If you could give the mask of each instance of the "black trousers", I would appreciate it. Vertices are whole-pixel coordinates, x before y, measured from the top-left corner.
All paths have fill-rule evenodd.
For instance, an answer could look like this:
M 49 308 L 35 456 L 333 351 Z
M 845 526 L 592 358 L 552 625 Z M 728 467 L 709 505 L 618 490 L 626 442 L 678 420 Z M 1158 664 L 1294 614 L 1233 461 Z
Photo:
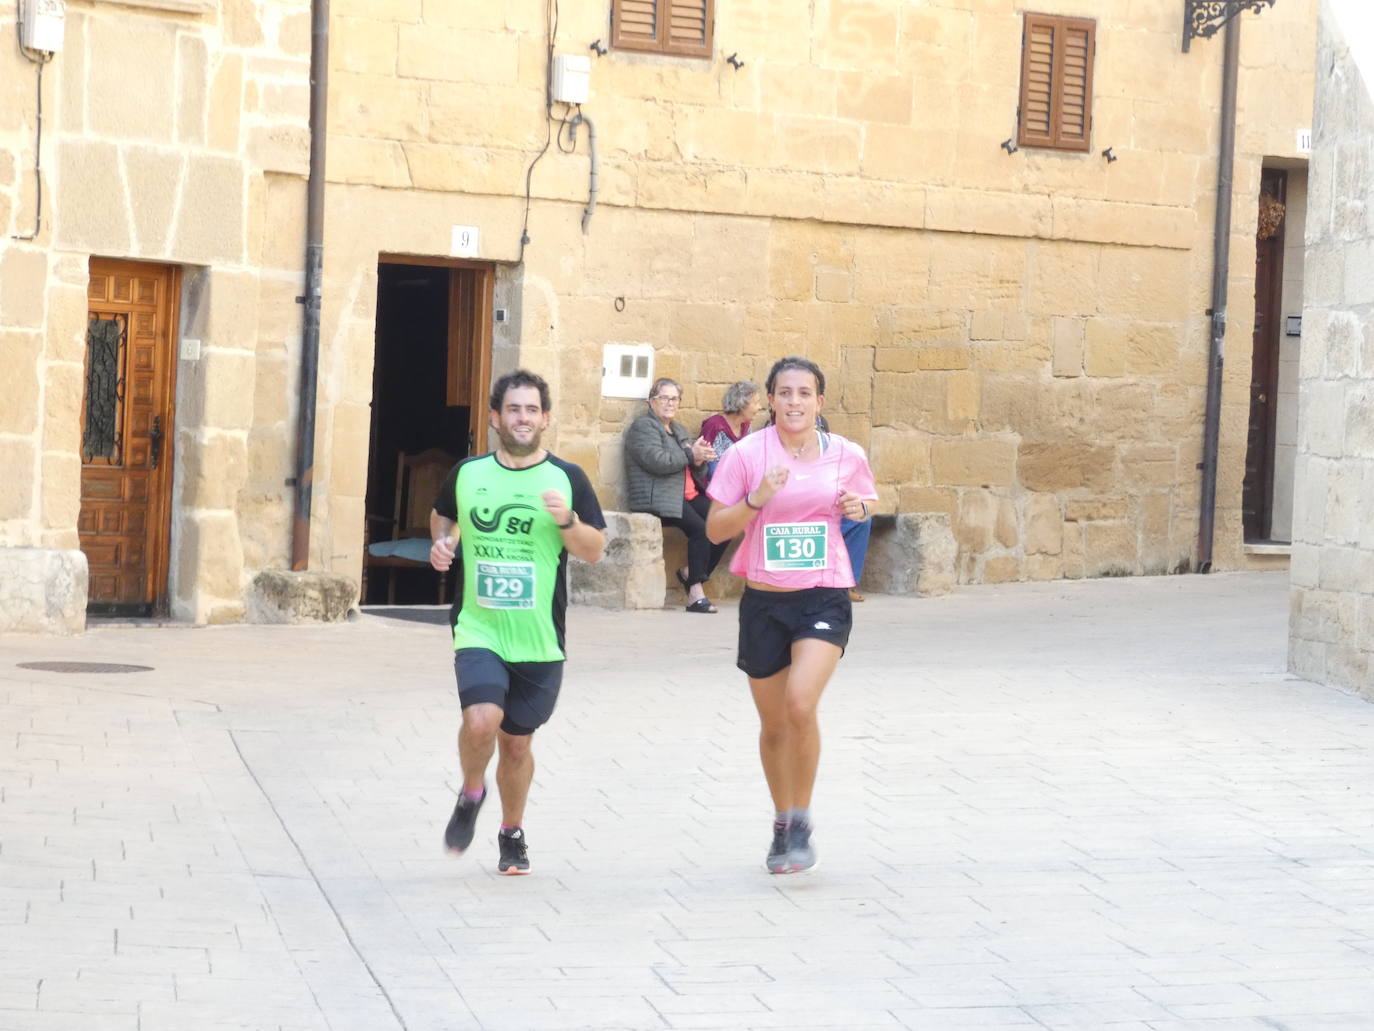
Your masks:
M 687 538 L 687 550 L 688 570 L 687 581 L 689 585 L 703 583 L 710 577 L 729 545 L 729 541 L 719 544 L 713 544 L 706 535 L 706 517 L 709 512 L 710 499 L 702 493 L 690 500 L 684 498 L 681 518 L 661 517 L 662 525 L 679 528 Z

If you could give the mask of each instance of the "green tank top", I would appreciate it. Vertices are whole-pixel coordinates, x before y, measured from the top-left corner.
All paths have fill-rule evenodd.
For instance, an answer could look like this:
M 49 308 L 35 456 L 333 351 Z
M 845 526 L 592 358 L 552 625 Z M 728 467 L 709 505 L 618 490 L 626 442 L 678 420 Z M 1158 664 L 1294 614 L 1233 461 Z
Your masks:
M 436 503 L 436 511 L 456 522 L 459 532 L 459 581 L 452 613 L 454 648 L 489 648 L 507 662 L 563 661 L 564 657 L 567 555 L 558 526 L 544 508 L 542 492 L 556 489 L 582 521 L 601 529 L 605 519 L 582 469 L 550 455 L 536 465 L 519 470 L 501 466 L 493 453 L 464 460 L 453 469 Z

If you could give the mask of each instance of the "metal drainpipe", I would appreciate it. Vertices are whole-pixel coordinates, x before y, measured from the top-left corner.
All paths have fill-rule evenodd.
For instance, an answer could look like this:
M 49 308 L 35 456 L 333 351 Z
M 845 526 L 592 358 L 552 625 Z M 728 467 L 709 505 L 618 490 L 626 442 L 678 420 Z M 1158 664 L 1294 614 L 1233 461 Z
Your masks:
M 291 570 L 301 572 L 308 568 L 313 477 L 322 277 L 328 69 L 329 0 L 312 0 L 312 41 L 310 65 L 310 151 L 307 197 L 305 264 L 305 293 L 298 301 L 304 304 L 298 411 L 291 550 Z
M 1197 573 L 1210 573 L 1212 565 L 1224 353 L 1233 181 L 1234 148 L 1240 26 L 1238 14 L 1225 24 L 1224 41 L 1220 153 L 1218 166 L 1211 301 L 1211 326 L 1203 444 Z

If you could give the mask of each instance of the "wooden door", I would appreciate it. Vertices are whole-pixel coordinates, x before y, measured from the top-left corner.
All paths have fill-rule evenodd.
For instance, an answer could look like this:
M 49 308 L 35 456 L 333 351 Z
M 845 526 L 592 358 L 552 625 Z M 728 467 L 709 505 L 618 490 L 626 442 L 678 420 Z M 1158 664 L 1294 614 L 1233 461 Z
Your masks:
M 1243 533 L 1246 541 L 1267 541 L 1271 536 L 1276 436 L 1284 233 L 1282 221 L 1256 241 L 1255 304 L 1246 460 L 1242 497 Z M 1275 168 L 1262 171 L 1261 202 L 1272 212 L 1272 202 L 1286 203 L 1286 173 Z M 1267 229 L 1261 217 L 1261 234 Z
M 167 266 L 92 258 L 90 265 L 85 383 L 82 410 L 80 543 L 89 565 L 89 613 L 98 614 L 145 615 L 167 612 L 168 552 L 174 411 L 175 335 L 180 270 Z
M 448 402 L 451 406 L 469 406 L 470 430 L 467 445 L 468 455 L 486 453 L 491 369 L 491 324 L 493 312 L 494 269 L 490 267 L 456 267 L 450 271 Z
M 466 454 L 484 454 L 487 448 L 489 390 L 491 385 L 495 276 L 495 264 L 467 260 L 385 253 L 379 255 L 379 264 L 416 266 L 449 270 L 448 347 L 446 398 L 449 407 L 469 407 L 469 428 Z M 374 414 L 378 400 L 374 396 Z

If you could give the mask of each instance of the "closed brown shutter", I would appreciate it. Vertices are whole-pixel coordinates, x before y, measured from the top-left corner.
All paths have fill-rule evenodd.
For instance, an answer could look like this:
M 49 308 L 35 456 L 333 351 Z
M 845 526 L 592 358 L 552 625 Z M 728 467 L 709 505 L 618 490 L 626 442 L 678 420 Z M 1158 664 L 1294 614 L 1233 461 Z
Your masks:
M 650 51 L 688 56 L 710 56 L 712 50 L 713 16 L 713 0 L 613 0 L 612 15 L 612 46 L 618 49 Z
M 707 55 L 711 54 L 712 25 L 712 0 L 661 0 L 668 9 L 668 39 L 665 46 L 666 52 L 688 55 Z
M 1088 150 L 1090 139 L 1092 66 L 1094 26 L 1092 22 L 1070 21 L 1063 26 L 1062 64 L 1059 86 L 1060 107 L 1057 144 L 1063 148 Z
M 1027 15 L 1023 45 L 1021 117 L 1021 145 L 1053 146 L 1053 125 L 1052 120 L 1054 85 L 1054 52 L 1058 33 L 1052 20 L 1033 15 Z
M 612 34 L 612 46 L 619 49 L 660 50 L 661 46 L 660 32 L 662 24 L 658 14 L 659 0 L 614 0 Z
M 1092 80 L 1095 23 L 1091 20 L 1026 13 L 1024 25 L 1018 144 L 1025 146 L 1087 151 L 1090 145 Z

